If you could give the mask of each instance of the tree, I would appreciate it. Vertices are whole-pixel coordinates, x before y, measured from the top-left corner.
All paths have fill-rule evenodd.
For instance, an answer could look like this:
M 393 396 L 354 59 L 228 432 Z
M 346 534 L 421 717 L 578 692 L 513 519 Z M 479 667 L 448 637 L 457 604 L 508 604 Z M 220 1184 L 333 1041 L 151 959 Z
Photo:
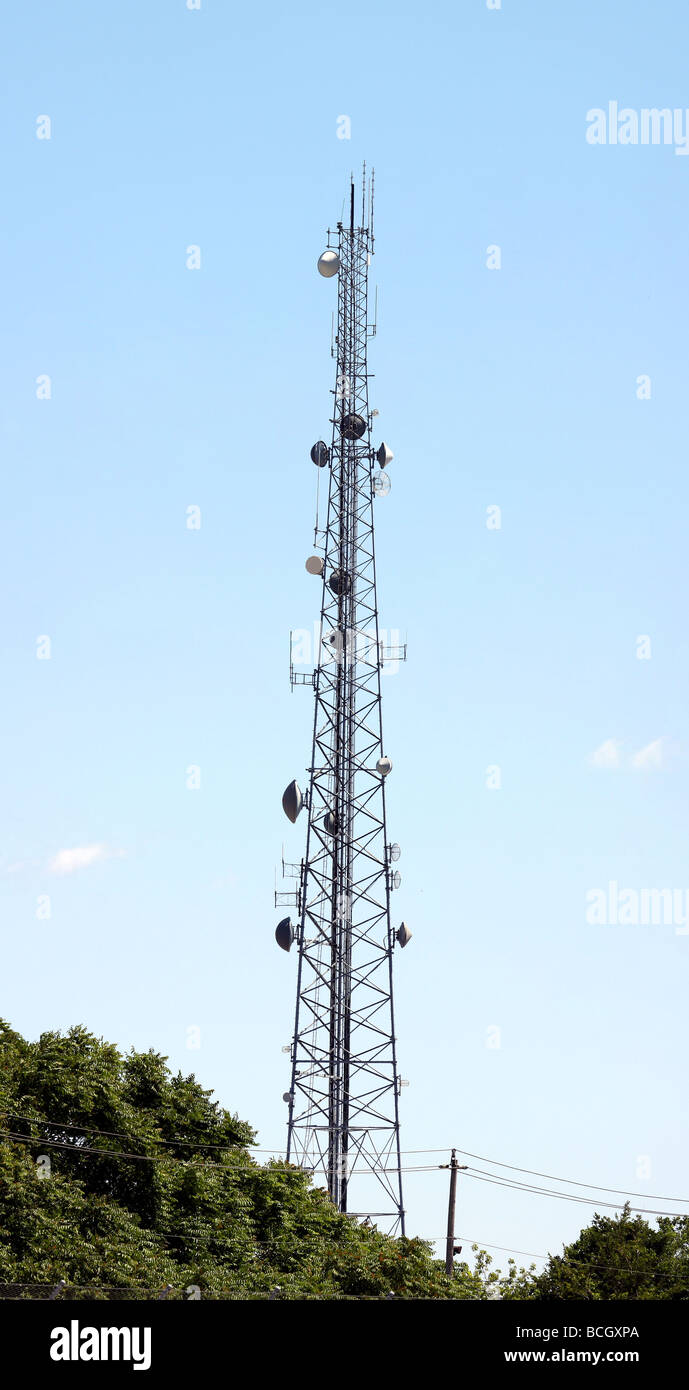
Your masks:
M 509 1273 L 499 1281 L 500 1297 L 511 1299 L 531 1298 L 541 1301 L 584 1300 L 689 1300 L 689 1217 L 660 1217 L 654 1228 L 641 1216 L 632 1216 L 628 1205 L 615 1217 L 594 1216 L 592 1224 L 583 1230 L 577 1240 L 565 1248 L 562 1256 L 550 1256 L 547 1266 L 540 1275 L 511 1266 Z
M 166 1285 L 174 1298 L 198 1289 L 203 1297 L 262 1297 L 279 1286 L 279 1296 L 323 1298 L 385 1296 L 465 1299 L 486 1297 L 481 1277 L 461 1264 L 450 1281 L 426 1241 L 393 1239 L 340 1213 L 303 1171 L 282 1162 L 256 1163 L 248 1150 L 256 1137 L 251 1127 L 218 1105 L 193 1076 L 171 1075 L 164 1057 L 154 1052 L 121 1054 L 118 1049 L 77 1026 L 64 1035 L 49 1031 L 30 1044 L 0 1020 L 0 1284 L 6 1296 L 40 1296 L 39 1287 L 66 1281 L 65 1297 L 107 1299 L 115 1288 L 128 1291 L 126 1297 L 154 1297 Z

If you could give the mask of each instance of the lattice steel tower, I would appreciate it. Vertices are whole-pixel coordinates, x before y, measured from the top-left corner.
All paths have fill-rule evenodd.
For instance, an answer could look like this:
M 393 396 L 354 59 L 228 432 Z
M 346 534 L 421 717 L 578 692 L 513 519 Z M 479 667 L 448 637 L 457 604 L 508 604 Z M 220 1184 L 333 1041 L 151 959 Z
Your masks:
M 373 514 L 375 498 L 390 491 L 385 467 L 393 457 L 387 445 L 372 446 L 366 345 L 376 326 L 369 322 L 368 272 L 373 250 L 373 176 L 368 185 L 364 168 L 360 226 L 355 221 L 355 188 L 352 180 L 349 221 L 337 223 L 337 236 L 318 260 L 318 269 L 325 278 L 337 277 L 337 327 L 332 349 L 337 364 L 331 444 L 319 440 L 310 451 L 314 463 L 329 474 L 326 528 L 316 520 L 316 554 L 307 561 L 306 570 L 322 579 L 321 619 L 313 672 L 296 672 L 290 647 L 290 682 L 312 686 L 316 697 L 308 791 L 291 782 L 283 795 L 283 809 L 293 823 L 304 808 L 308 814 L 305 855 L 300 864 L 282 866 L 298 883 L 293 892 L 276 892 L 276 904 L 294 903 L 298 922 L 284 917 L 275 932 L 284 950 L 298 944 L 296 1017 L 291 1052 L 287 1161 L 326 1175 L 329 1194 L 341 1211 L 375 1220 L 392 1233 L 404 1233 L 398 1110 L 400 1080 L 397 1069 L 391 962 L 395 945 L 406 946 L 411 934 L 405 923 L 393 930 L 390 895 L 399 885 L 398 848 L 387 839 L 385 791 L 392 765 L 384 750 L 381 707 L 381 671 L 384 661 L 404 659 L 406 649 L 386 647 L 379 632 Z

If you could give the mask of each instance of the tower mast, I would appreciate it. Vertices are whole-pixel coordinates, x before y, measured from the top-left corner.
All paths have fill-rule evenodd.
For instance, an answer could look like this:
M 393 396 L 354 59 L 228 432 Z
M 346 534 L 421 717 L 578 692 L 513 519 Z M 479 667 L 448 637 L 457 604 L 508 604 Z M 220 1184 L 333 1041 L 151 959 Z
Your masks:
M 299 925 L 286 918 L 277 925 L 276 938 L 285 951 L 298 944 L 297 998 L 291 1056 L 287 1160 L 326 1175 L 329 1195 L 342 1212 L 378 1220 L 393 1233 L 404 1233 L 398 1106 L 399 1092 L 393 1005 L 392 959 L 395 945 L 406 946 L 411 934 L 404 923 L 393 932 L 390 899 L 401 878 L 393 866 L 400 848 L 387 842 L 385 787 L 392 765 L 383 748 L 381 670 L 385 660 L 405 658 L 405 649 L 386 648 L 379 633 L 373 512 L 375 499 L 390 490 L 384 467 L 393 459 L 387 444 L 373 449 L 368 393 L 367 344 L 376 327 L 368 322 L 368 271 L 373 251 L 372 180 L 367 190 L 364 168 L 361 226 L 355 222 L 355 187 L 352 179 L 347 221 L 337 223 L 337 241 L 318 260 L 319 273 L 338 282 L 337 329 L 334 344 L 337 368 L 330 448 L 321 439 L 310 454 L 317 467 L 329 470 L 327 518 L 319 554 L 307 560 L 307 569 L 322 581 L 321 624 L 314 671 L 307 676 L 291 669 L 292 684 L 309 684 L 316 694 L 309 788 L 303 795 L 295 780 L 285 790 L 282 808 L 293 823 L 303 808 L 308 812 L 305 858 L 291 869 L 299 884 L 293 895 L 276 893 L 276 902 L 295 901 Z

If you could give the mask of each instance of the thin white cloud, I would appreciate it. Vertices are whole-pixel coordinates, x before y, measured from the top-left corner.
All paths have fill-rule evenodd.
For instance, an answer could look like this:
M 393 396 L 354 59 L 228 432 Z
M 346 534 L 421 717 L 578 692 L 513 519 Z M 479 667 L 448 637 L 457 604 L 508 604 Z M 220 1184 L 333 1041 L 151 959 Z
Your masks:
M 651 742 L 632 756 L 631 765 L 636 769 L 645 771 L 660 768 L 664 764 L 665 744 L 665 739 L 661 737 Z
M 611 738 L 602 743 L 588 758 L 589 763 L 596 768 L 603 769 L 618 768 L 621 764 L 621 758 L 620 753 L 621 741 Z
M 122 857 L 124 851 L 111 849 L 106 845 L 101 843 L 93 845 L 75 847 L 70 849 L 61 849 L 51 860 L 48 867 L 51 872 L 60 875 L 70 874 L 80 869 L 113 857 Z

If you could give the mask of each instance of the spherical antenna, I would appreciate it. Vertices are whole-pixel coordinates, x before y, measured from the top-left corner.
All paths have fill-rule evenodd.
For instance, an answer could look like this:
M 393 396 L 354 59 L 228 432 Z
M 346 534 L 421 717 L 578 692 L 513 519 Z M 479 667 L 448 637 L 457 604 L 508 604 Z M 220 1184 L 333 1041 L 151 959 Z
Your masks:
M 282 802 L 283 809 L 288 819 L 294 824 L 304 804 L 304 798 L 296 780 L 292 780 L 283 793 Z
M 412 934 L 406 923 L 402 922 L 396 934 L 396 938 L 400 946 L 403 948 L 407 945 L 411 938 Z
M 373 475 L 372 483 L 374 494 L 378 497 L 384 497 L 389 494 L 391 487 L 391 481 L 388 474 L 384 470 Z
M 355 440 L 361 438 L 364 434 L 366 430 L 366 422 L 363 417 L 355 413 L 348 413 L 343 416 L 341 423 L 341 431 L 343 436 L 349 440 Z
M 332 278 L 338 273 L 340 266 L 339 254 L 334 250 L 328 248 L 320 255 L 317 265 L 319 273 L 325 278 Z
M 334 595 L 339 596 L 349 593 L 352 587 L 351 575 L 347 571 L 336 569 L 332 573 L 328 583 L 329 588 Z
M 288 953 L 296 937 L 296 933 L 289 916 L 280 922 L 275 931 L 275 938 L 278 945 Z
M 320 467 L 325 467 L 329 460 L 329 451 L 328 447 L 324 441 L 320 440 L 311 447 L 310 455 L 313 462 Z
M 376 763 L 376 770 L 381 776 L 386 777 L 392 769 L 392 763 L 390 758 L 386 756 L 382 756 Z

